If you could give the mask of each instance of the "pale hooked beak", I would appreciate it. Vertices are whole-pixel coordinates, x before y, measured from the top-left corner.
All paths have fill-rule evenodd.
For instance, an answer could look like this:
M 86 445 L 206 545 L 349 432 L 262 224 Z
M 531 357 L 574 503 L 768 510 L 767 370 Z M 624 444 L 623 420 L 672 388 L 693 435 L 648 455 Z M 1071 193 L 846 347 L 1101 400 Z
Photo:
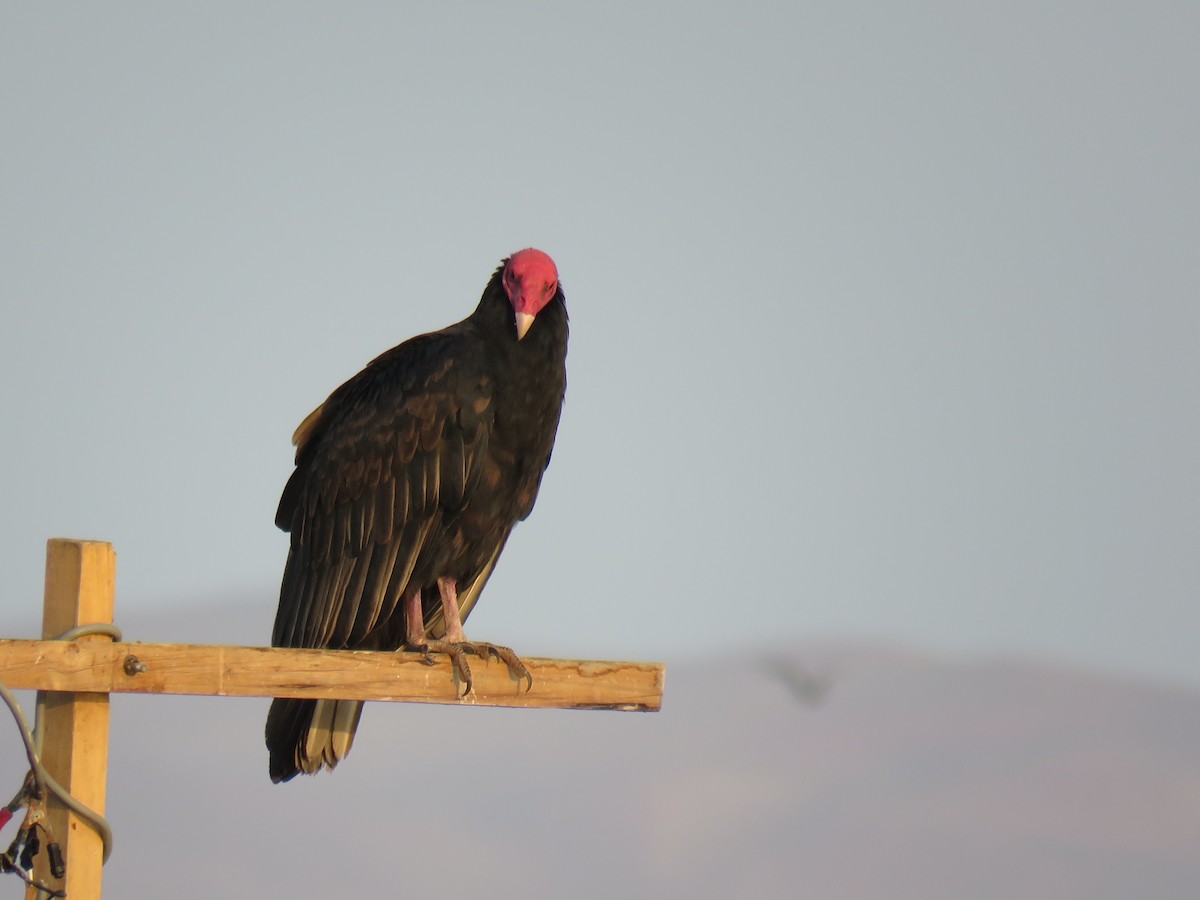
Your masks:
M 515 314 L 517 338 L 520 340 L 524 337 L 533 323 L 535 316 L 529 313 L 517 311 Z

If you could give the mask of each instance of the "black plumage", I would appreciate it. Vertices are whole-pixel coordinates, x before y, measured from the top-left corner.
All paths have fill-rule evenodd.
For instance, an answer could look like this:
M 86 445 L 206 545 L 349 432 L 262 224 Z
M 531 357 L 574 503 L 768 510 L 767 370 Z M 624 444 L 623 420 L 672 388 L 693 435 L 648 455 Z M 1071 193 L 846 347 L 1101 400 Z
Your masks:
M 395 650 L 423 632 L 433 639 L 447 636 L 446 607 L 438 582 L 448 580 L 463 621 L 473 608 L 514 526 L 531 513 L 554 442 L 566 385 L 567 311 L 553 262 L 541 251 L 524 250 L 501 262 L 471 316 L 441 331 L 415 337 L 384 353 L 332 393 L 295 431 L 296 467 L 283 492 L 275 523 L 292 535 L 272 641 L 275 646 Z M 275 699 L 265 732 L 273 781 L 334 766 L 348 752 L 362 707 L 358 702 Z M 421 623 L 407 622 L 406 611 L 420 602 Z

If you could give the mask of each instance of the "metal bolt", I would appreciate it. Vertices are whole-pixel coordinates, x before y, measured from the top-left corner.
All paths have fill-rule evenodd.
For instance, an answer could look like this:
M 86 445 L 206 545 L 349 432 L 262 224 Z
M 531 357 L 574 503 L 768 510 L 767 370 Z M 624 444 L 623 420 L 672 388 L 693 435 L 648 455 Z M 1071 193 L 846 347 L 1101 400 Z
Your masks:
M 147 666 L 139 660 L 133 655 L 129 655 L 124 659 L 123 669 L 126 675 L 131 676 L 147 672 Z

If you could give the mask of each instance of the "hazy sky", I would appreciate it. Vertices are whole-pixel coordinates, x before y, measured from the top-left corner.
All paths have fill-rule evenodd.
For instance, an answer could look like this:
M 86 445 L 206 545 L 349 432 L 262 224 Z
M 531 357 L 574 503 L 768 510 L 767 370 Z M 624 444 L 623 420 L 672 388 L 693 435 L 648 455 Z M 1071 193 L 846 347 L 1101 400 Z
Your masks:
M 6 619 L 39 609 L 46 537 L 110 539 L 119 553 L 118 608 L 214 603 L 236 593 L 273 609 L 287 544 L 272 515 L 291 466 L 292 428 L 335 387 L 386 347 L 469 314 L 495 264 L 514 249 L 536 244 L 557 259 L 573 320 L 566 413 L 537 510 L 517 531 L 467 631 L 535 655 L 649 657 L 805 635 L 870 634 L 958 652 L 1015 651 L 1199 683 L 1200 483 L 1200 252 L 1199 5 L 1188 3 L 473 4 L 4 4 L 0 5 L 0 361 L 4 429 L 0 452 L 0 566 Z

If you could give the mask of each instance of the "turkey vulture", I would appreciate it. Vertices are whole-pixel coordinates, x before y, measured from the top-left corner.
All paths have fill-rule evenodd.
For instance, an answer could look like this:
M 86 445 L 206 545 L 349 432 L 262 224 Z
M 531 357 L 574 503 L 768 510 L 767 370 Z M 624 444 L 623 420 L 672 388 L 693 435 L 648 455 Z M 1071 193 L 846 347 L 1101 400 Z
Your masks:
M 449 653 L 467 694 L 472 689 L 464 652 L 500 657 L 517 679 L 530 676 L 509 648 L 465 641 L 462 629 L 516 523 L 530 515 L 551 454 L 565 392 L 568 318 L 555 264 L 545 252 L 525 248 L 500 263 L 471 316 L 440 331 L 417 336 L 382 354 L 340 387 L 299 425 L 294 435 L 296 466 L 282 493 L 275 523 L 291 536 L 271 643 L 281 647 L 383 650 L 411 649 Z M 362 708 L 361 701 L 274 699 L 265 726 L 273 782 L 335 766 L 349 751 Z

